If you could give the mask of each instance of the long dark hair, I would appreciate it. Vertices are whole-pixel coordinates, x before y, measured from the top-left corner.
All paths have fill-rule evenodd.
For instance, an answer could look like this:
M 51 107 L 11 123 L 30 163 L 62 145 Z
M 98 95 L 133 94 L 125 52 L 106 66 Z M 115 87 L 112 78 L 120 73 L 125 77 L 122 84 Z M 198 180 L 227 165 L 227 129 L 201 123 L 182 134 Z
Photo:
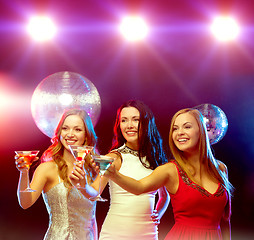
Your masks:
M 140 160 L 145 167 L 147 167 L 141 160 L 141 158 L 146 156 L 146 158 L 150 165 L 149 168 L 154 170 L 158 166 L 163 164 L 167 162 L 167 158 L 163 148 L 163 142 L 159 132 L 156 125 L 154 116 L 152 112 L 149 107 L 139 100 L 130 100 L 121 105 L 117 112 L 116 120 L 114 127 L 114 135 L 111 150 L 118 148 L 123 145 L 126 141 L 122 134 L 120 127 L 120 115 L 123 108 L 128 107 L 134 107 L 139 111 L 140 115 L 138 130 L 139 134 L 138 139 L 138 144 L 139 148 L 138 152 Z
M 97 137 L 94 130 L 91 119 L 87 113 L 83 110 L 77 109 L 71 109 L 65 111 L 62 116 L 55 131 L 55 133 L 52 139 L 51 138 L 52 145 L 49 146 L 49 147 L 44 153 L 42 157 L 42 162 L 48 161 L 51 160 L 55 161 L 58 166 L 59 172 L 60 177 L 64 180 L 65 186 L 68 186 L 67 187 L 71 185 L 67 174 L 68 167 L 63 157 L 63 153 L 64 147 L 61 142 L 60 139 L 61 132 L 62 128 L 64 122 L 67 117 L 73 115 L 77 115 L 83 120 L 85 129 L 85 140 L 84 145 L 92 146 L 95 148 L 97 141 Z M 86 166 L 88 171 L 91 176 L 89 180 L 90 181 L 92 180 L 92 169 L 88 166 Z

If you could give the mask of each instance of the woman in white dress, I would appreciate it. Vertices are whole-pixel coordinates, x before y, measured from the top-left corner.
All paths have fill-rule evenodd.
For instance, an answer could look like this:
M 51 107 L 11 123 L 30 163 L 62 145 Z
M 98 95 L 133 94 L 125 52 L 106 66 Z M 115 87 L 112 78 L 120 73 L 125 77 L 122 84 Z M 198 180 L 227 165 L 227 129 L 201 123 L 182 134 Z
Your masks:
M 26 187 L 27 178 L 25 172 L 27 169 L 24 164 L 23 157 L 15 156 L 16 160 L 16 168 L 20 171 L 20 175 L 17 192 L 19 202 L 20 206 L 24 209 L 31 207 L 42 194 L 49 216 L 49 226 L 44 238 L 44 240 L 60 240 L 58 239 L 78 240 L 82 239 L 87 240 L 97 240 L 97 225 L 95 215 L 96 202 L 92 202 L 85 197 L 92 195 L 96 196 L 98 193 L 86 183 L 87 188 L 80 191 L 72 186 L 73 183 L 70 181 L 69 176 L 73 170 L 75 160 L 69 149 L 69 145 L 86 145 L 95 147 L 97 140 L 90 117 L 85 111 L 73 109 L 64 113 L 55 131 L 55 135 L 52 139 L 52 145 L 43 153 L 42 161 L 35 171 L 30 185 L 32 189 L 37 190 L 34 192 L 22 192 Z M 88 181 L 93 181 L 92 170 L 87 166 L 87 171 L 91 174 L 86 177 Z
M 156 126 L 153 114 L 146 104 L 137 100 L 130 100 L 122 105 L 118 110 L 114 130 L 114 134 L 113 145 L 109 154 L 115 158 L 114 164 L 121 173 L 136 179 L 140 179 L 148 175 L 158 166 L 167 161 L 162 145 L 162 140 Z M 124 239 L 151 240 L 158 239 L 158 233 L 157 226 L 169 203 L 169 196 L 164 188 L 159 189 L 159 199 L 155 208 L 155 196 L 157 191 L 151 192 L 137 196 L 126 191 L 112 181 L 109 181 L 110 191 L 110 208 L 104 221 L 100 234 L 99 240 L 111 239 L 109 240 Z M 154 206 L 156 214 L 154 214 Z
M 114 162 L 115 168 L 125 175 L 132 177 L 136 179 L 140 179 L 148 175 L 158 166 L 167 161 L 162 145 L 162 140 L 156 126 L 153 114 L 149 108 L 143 102 L 136 100 L 130 100 L 122 105 L 118 110 L 114 130 L 114 136 L 112 148 L 108 155 L 115 158 Z M 164 187 L 158 190 L 137 196 L 126 191 L 117 185 L 113 181 L 109 181 L 110 199 L 110 208 L 104 221 L 99 238 L 101 240 L 121 240 L 128 239 L 145 240 L 158 240 L 158 232 L 157 227 L 169 203 L 169 197 Z M 108 182 L 108 178 L 102 176 L 101 193 Z M 75 172 L 77 179 L 84 173 L 77 167 Z M 155 196 L 158 191 L 159 198 L 155 207 Z M 98 190 L 98 186 L 92 185 Z

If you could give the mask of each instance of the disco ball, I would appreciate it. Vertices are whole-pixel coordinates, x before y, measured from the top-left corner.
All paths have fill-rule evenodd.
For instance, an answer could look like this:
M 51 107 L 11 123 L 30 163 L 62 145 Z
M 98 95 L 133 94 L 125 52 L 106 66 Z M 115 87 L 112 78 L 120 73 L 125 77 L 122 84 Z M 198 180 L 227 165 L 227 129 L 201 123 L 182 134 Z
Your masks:
M 86 111 L 89 115 L 91 119 L 94 126 L 95 126 L 99 117 L 101 110 L 101 100 L 98 92 L 96 88 L 92 82 L 83 76 L 77 73 L 65 71 L 66 72 L 58 72 L 48 76 L 40 82 L 34 91 L 32 96 L 31 105 L 31 110 L 33 118 L 38 128 L 46 135 L 51 138 L 52 137 L 60 119 L 65 110 L 76 108 Z
M 200 111 L 204 118 L 206 125 L 210 142 L 210 144 L 214 144 L 220 141 L 225 135 L 227 131 L 228 127 L 228 121 L 226 116 L 224 112 L 218 107 L 212 104 L 202 104 L 195 107 L 194 108 Z

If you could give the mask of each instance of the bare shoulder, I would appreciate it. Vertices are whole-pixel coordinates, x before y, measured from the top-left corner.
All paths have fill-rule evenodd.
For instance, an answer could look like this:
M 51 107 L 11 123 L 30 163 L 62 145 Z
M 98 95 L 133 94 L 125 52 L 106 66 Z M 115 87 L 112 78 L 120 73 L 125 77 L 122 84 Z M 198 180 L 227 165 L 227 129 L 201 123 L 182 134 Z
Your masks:
M 223 172 L 227 173 L 227 167 L 224 163 L 219 160 L 217 160 L 218 166 L 219 164 L 219 169 Z
M 55 162 L 53 161 L 50 161 L 42 163 L 37 167 L 36 172 L 39 172 L 41 174 L 50 175 L 53 171 L 54 175 L 57 170 L 57 166 Z
M 178 175 L 178 171 L 176 165 L 171 161 L 169 161 L 169 162 L 163 165 L 156 168 L 156 170 L 158 169 L 159 170 L 158 175 L 164 179 L 164 185 L 168 191 L 170 193 L 174 193 L 177 191 L 179 178 Z
M 41 163 L 37 168 L 34 174 L 35 177 L 33 178 L 40 182 L 41 185 L 42 183 L 42 189 L 45 193 L 46 192 L 49 190 L 58 183 L 59 183 L 58 172 L 58 168 L 55 162 L 53 161 L 49 161 L 47 162 Z
M 175 164 L 171 161 L 169 161 L 169 162 L 162 165 L 156 168 L 156 171 L 160 172 L 164 172 L 168 174 L 170 176 L 168 177 L 173 177 L 177 176 L 177 168 Z
M 172 171 L 173 172 L 177 171 L 177 168 L 175 164 L 171 161 L 169 161 L 169 162 L 162 165 L 157 168 L 161 168 L 165 170 L 166 168 L 167 170 L 168 171 Z

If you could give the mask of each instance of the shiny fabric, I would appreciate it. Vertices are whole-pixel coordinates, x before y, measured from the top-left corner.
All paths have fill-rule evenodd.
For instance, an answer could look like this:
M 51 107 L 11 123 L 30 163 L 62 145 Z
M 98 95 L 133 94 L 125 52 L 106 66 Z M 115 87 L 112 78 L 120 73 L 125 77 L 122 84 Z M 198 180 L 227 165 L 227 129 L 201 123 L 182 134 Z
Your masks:
M 154 240 L 158 239 L 157 226 L 151 221 L 151 215 L 154 208 L 155 198 L 156 191 L 137 196 L 126 191 L 110 180 L 109 184 L 110 186 L 110 196 L 111 200 L 110 204 L 110 208 L 104 221 L 100 235 L 100 240 L 128 240 L 132 239 L 139 240 Z M 153 170 L 145 168 L 139 160 L 137 152 L 130 149 L 124 146 L 118 149 L 118 151 L 122 157 L 122 164 L 120 169 L 120 173 L 136 179 L 140 179 L 150 174 Z
M 219 183 L 216 191 L 213 195 L 189 179 L 187 175 L 181 168 L 179 164 L 175 161 L 172 162 L 177 166 L 179 177 L 179 188 L 175 194 L 170 194 L 174 215 L 175 223 L 171 230 L 166 237 L 165 240 L 221 240 L 222 238 L 220 226 L 220 222 L 224 212 L 224 210 L 228 200 L 228 195 L 223 186 Z
M 76 188 L 72 188 L 68 194 L 68 189 L 64 186 L 63 182 L 61 182 L 55 186 L 47 192 L 42 194 L 49 216 L 49 226 L 46 234 L 43 240 L 96 240 L 96 234 L 93 229 L 93 225 L 95 222 L 95 214 L 96 202 L 93 202 L 84 197 Z

